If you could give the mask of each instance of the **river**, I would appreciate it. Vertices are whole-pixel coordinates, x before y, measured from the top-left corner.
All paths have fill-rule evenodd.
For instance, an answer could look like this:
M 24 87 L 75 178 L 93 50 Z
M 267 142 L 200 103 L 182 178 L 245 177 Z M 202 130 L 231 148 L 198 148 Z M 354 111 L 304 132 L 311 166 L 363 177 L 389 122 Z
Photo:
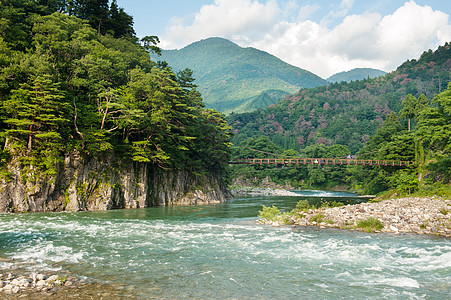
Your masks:
M 52 273 L 67 272 L 103 286 L 103 292 L 111 288 L 120 295 L 138 299 L 158 298 L 169 299 L 191 298 L 204 299 L 307 299 L 357 298 L 362 299 L 449 299 L 451 294 L 451 240 L 432 236 L 377 234 L 310 227 L 273 227 L 254 224 L 262 205 L 275 205 L 284 210 L 292 210 L 298 200 L 355 202 L 361 200 L 349 194 L 328 192 L 300 191 L 298 197 L 255 196 L 237 198 L 220 205 L 173 207 L 156 207 L 144 209 L 91 212 L 76 212 L 20 214 L 0 214 L 0 258 L 14 258 L 13 262 L 0 262 L 0 270 L 18 264 L 31 271 Z

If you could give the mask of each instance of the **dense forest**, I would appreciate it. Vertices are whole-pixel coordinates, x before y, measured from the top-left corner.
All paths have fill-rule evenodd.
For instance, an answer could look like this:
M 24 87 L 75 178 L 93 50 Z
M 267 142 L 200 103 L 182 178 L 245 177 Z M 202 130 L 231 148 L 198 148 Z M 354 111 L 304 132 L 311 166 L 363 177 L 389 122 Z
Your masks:
M 450 107 L 450 89 L 446 87 L 450 80 L 451 60 L 451 49 L 448 43 L 436 50 L 424 52 L 420 59 L 408 61 L 402 65 L 395 71 L 382 77 L 348 83 L 344 82 L 310 89 L 303 89 L 297 94 L 287 97 L 277 104 L 266 109 L 244 114 L 233 114 L 227 118 L 235 132 L 234 140 L 236 147 L 233 156 L 237 158 L 272 157 L 320 157 L 326 158 L 339 157 L 344 158 L 352 154 L 359 158 L 416 161 L 415 167 L 403 169 L 388 167 L 346 167 L 309 165 L 311 166 L 275 168 L 260 166 L 233 166 L 234 177 L 245 177 L 252 179 L 257 183 L 267 176 L 280 185 L 287 183 L 294 187 L 304 187 L 327 188 L 342 186 L 351 187 L 365 193 L 374 194 L 391 189 L 405 193 L 409 193 L 427 185 L 450 183 L 450 144 L 451 128 Z
M 266 135 L 277 145 L 284 149 L 293 149 L 297 151 L 308 146 L 322 143 L 327 146 L 335 144 L 347 145 L 354 155 L 362 147 L 381 125 L 386 116 L 392 112 L 399 112 L 402 107 L 402 101 L 409 93 L 418 98 L 423 93 L 429 100 L 447 88 L 447 84 L 450 80 L 451 60 L 451 50 L 448 44 L 438 48 L 435 52 L 430 51 L 424 52 L 420 59 L 408 61 L 401 65 L 397 70 L 382 77 L 351 82 L 333 83 L 329 85 L 307 89 L 302 89 L 296 94 L 289 96 L 266 109 L 244 114 L 232 114 L 227 119 L 233 128 L 235 135 L 232 142 L 238 144 L 250 137 L 261 135 Z
M 161 169 L 187 169 L 199 174 L 205 171 L 223 173 L 227 165 L 230 149 L 230 128 L 221 114 L 211 109 L 205 109 L 201 96 L 193 82 L 192 73 L 188 69 L 175 74 L 171 68 L 150 60 L 149 53 L 160 53 L 157 36 L 149 36 L 139 40 L 133 31 L 133 18 L 117 5 L 116 1 L 101 0 L 49 1 L 9 0 L 0 2 L 0 122 L 1 164 L 3 176 L 8 176 L 5 166 L 14 161 L 31 176 L 52 175 L 66 154 L 75 152 L 84 157 L 94 157 L 100 160 L 107 156 L 121 157 L 125 161 L 147 162 Z

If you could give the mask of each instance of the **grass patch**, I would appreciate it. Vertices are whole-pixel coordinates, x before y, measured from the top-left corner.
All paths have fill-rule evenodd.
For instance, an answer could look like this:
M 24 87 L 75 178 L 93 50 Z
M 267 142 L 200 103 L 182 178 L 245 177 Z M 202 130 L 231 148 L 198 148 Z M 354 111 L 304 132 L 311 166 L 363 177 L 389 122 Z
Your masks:
M 419 190 L 413 194 L 411 195 L 419 197 L 430 196 L 438 196 L 446 198 L 451 198 L 451 186 L 441 183 L 436 183 L 432 184 L 429 184 L 421 186 Z
M 365 220 L 359 220 L 356 226 L 356 228 L 358 228 L 362 229 L 367 232 L 370 232 L 379 231 L 384 227 L 381 221 L 376 218 L 371 217 Z

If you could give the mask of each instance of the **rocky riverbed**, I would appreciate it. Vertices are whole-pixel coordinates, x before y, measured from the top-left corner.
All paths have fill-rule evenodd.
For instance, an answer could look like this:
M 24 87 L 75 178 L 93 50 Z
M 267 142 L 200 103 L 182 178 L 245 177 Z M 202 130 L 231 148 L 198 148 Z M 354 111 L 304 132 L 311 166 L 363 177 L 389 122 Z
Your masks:
M 22 274 L 20 275 L 16 272 L 10 272 L 8 271 L 0 275 L 0 296 L 3 292 L 3 297 L 18 295 L 29 297 L 33 294 L 39 293 L 41 298 L 45 298 L 47 296 L 51 296 L 56 292 L 66 287 L 73 286 L 80 283 L 79 279 L 75 277 L 66 277 L 68 276 L 61 277 L 55 274 L 49 276 L 39 273 Z
M 240 188 L 235 188 L 231 190 L 232 195 L 237 196 L 247 195 L 256 196 L 298 196 L 300 195 L 284 189 L 268 188 L 246 187 L 238 187 Z
M 38 300 L 47 299 L 125 299 L 133 297 L 127 287 L 123 286 L 115 286 L 104 284 L 94 283 L 82 278 L 75 276 L 59 275 L 55 274 L 49 275 L 45 275 L 41 273 L 29 272 L 22 270 L 12 270 L 9 268 L 0 269 L 0 299 L 34 299 Z
M 305 212 L 293 215 L 283 221 L 281 217 L 274 221 L 264 220 L 257 221 L 274 226 L 280 226 L 285 223 L 302 226 L 318 226 L 322 228 L 332 227 L 345 229 L 362 230 L 356 227 L 360 220 L 365 220 L 372 218 L 379 220 L 383 225 L 382 229 L 375 232 L 387 232 L 397 234 L 408 233 L 425 234 L 429 234 L 447 237 L 451 237 L 451 200 L 438 197 L 407 197 L 409 198 L 391 199 L 375 203 L 364 203 L 331 208 L 324 208 L 309 210 Z

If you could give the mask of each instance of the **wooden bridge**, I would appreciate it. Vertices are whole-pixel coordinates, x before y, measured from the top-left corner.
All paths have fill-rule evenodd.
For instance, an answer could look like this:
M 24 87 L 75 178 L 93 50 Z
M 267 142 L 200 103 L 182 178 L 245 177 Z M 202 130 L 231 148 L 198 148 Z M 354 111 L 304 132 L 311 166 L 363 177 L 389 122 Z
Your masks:
M 229 162 L 229 164 L 247 164 L 270 165 L 354 165 L 385 166 L 396 166 L 398 167 L 414 165 L 414 162 L 410 161 L 381 160 L 357 159 L 353 159 L 345 158 L 347 159 L 337 158 L 288 158 L 290 159 L 282 158 L 249 158 L 245 159 L 235 159 Z

